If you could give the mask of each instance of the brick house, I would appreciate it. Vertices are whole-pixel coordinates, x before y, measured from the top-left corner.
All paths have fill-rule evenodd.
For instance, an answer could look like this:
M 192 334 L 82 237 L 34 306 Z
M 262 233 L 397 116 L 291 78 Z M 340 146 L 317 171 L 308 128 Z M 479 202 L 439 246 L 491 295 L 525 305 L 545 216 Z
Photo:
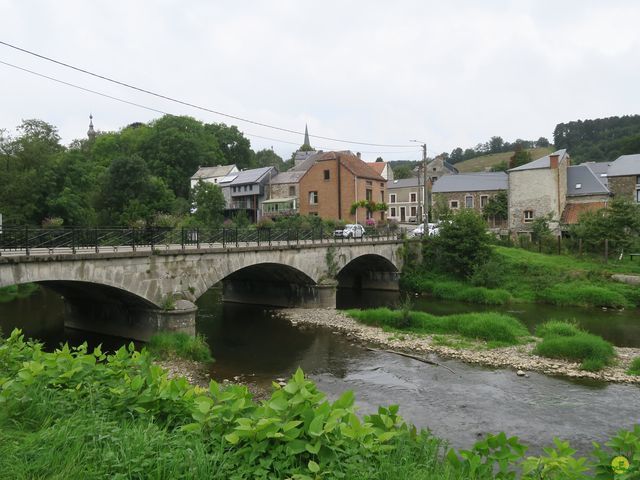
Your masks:
M 549 228 L 559 234 L 561 218 L 567 202 L 567 170 L 570 164 L 570 155 L 563 149 L 550 154 L 518 167 L 508 170 L 508 194 L 509 228 L 513 234 L 531 233 L 534 218 L 549 216 Z
M 351 214 L 351 205 L 358 201 L 367 200 L 382 204 L 385 200 L 386 180 L 350 151 L 320 153 L 313 157 L 313 163 L 299 180 L 299 212 L 303 215 L 309 214 L 318 215 L 323 218 L 341 220 L 364 224 L 366 219 L 383 220 L 386 212 L 369 212 L 365 207 L 359 207 L 355 214 Z
M 434 183 L 432 190 L 432 209 L 436 210 L 445 208 L 455 211 L 463 208 L 472 209 L 481 214 L 489 199 L 501 192 L 508 192 L 508 175 L 503 172 L 484 172 L 482 173 L 470 173 L 446 176 Z M 506 219 L 489 218 L 489 226 L 493 228 L 501 228 L 506 226 Z
M 607 171 L 608 186 L 613 195 L 617 198 L 640 203 L 640 154 L 634 154 L 632 155 L 625 155 L 618 157 L 615 161 L 611 163 Z
M 390 220 L 394 220 L 401 223 L 410 222 L 417 222 L 420 216 L 422 199 L 424 194 L 424 190 L 419 178 L 414 177 L 409 178 L 387 181 L 387 216 Z

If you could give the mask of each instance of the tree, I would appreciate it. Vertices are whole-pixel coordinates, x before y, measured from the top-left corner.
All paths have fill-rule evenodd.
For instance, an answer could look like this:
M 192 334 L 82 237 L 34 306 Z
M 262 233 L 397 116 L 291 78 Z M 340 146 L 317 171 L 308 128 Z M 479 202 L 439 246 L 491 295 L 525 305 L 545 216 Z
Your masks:
M 463 149 L 459 147 L 457 147 L 451 152 L 449 161 L 453 164 L 457 163 L 463 160 Z
M 211 134 L 216 138 L 224 159 L 222 163 L 228 165 L 235 164 L 240 170 L 254 167 L 254 153 L 251 149 L 250 141 L 240 132 L 236 126 L 228 126 L 223 123 L 206 124 L 204 127 L 205 132 Z
M 279 171 L 283 171 L 285 167 L 285 163 L 282 158 L 278 155 L 271 149 L 264 149 L 255 153 L 254 160 L 254 166 L 257 168 L 261 167 L 272 166 L 276 167 Z
M 522 144 L 518 143 L 515 150 L 514 154 L 510 158 L 508 168 L 511 169 L 523 165 L 532 161 L 531 153 L 528 151 L 523 149 Z
M 476 269 L 485 263 L 491 256 L 490 240 L 485 222 L 482 217 L 470 209 L 464 209 L 452 216 L 448 220 L 441 222 L 438 235 L 429 238 L 425 245 L 425 262 L 433 261 L 441 271 L 449 272 L 459 277 L 466 278 L 470 277 Z
M 545 148 L 550 146 L 550 143 L 548 139 L 544 137 L 541 137 L 536 141 L 535 146 L 539 148 Z
M 402 179 L 409 178 L 413 177 L 413 173 L 411 167 L 408 165 L 399 165 L 401 166 L 393 167 L 393 174 L 395 179 Z
M 199 224 L 209 227 L 221 225 L 224 219 L 225 198 L 220 187 L 211 183 L 200 180 L 193 188 L 191 194 L 194 211 L 194 216 Z
M 493 136 L 490 138 L 489 145 L 489 149 L 490 153 L 501 153 L 504 145 L 504 141 L 501 137 L 497 136 Z
M 496 221 L 501 220 L 506 220 L 508 216 L 508 196 L 506 191 L 501 191 L 489 198 L 482 212 L 485 220 L 492 218 Z

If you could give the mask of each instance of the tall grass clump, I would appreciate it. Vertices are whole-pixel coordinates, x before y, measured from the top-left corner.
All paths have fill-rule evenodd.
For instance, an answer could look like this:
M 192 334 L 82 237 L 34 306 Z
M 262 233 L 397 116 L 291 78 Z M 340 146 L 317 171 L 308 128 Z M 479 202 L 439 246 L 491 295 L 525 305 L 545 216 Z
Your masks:
M 433 277 L 416 274 L 408 274 L 401 281 L 401 287 L 412 292 L 429 293 L 434 297 L 447 300 L 458 301 L 491 305 L 503 305 L 509 303 L 512 298 L 511 294 L 506 290 L 497 288 L 493 289 L 479 286 L 473 286 L 458 280 L 453 280 L 437 277 Z
M 204 362 L 209 362 L 213 361 L 210 349 L 205 337 L 199 334 L 194 336 L 181 332 L 159 332 L 151 337 L 147 344 L 147 348 L 152 355 L 160 359 L 179 358 Z
M 640 375 L 640 357 L 635 357 L 630 364 L 628 369 L 627 372 L 629 375 Z
M 627 299 L 624 295 L 605 286 L 601 286 L 586 284 L 579 282 L 567 282 L 569 283 L 556 284 L 540 291 L 537 295 L 537 299 L 542 302 L 562 306 L 567 306 L 572 305 L 592 307 L 627 308 L 633 306 L 633 303 Z
M 581 369 L 589 371 L 599 371 L 611 362 L 615 356 L 614 346 L 601 337 L 579 330 L 574 324 L 554 321 L 539 326 L 536 332 L 543 339 L 534 350 L 535 354 L 546 357 L 581 362 Z
M 518 320 L 510 316 L 491 312 L 485 313 L 475 313 L 438 316 L 416 311 L 405 312 L 401 310 L 391 310 L 387 308 L 379 308 L 364 310 L 348 310 L 347 314 L 358 321 L 365 324 L 396 329 L 405 329 L 416 333 L 433 334 L 456 334 L 471 339 L 510 344 L 517 344 L 530 334 L 525 326 Z

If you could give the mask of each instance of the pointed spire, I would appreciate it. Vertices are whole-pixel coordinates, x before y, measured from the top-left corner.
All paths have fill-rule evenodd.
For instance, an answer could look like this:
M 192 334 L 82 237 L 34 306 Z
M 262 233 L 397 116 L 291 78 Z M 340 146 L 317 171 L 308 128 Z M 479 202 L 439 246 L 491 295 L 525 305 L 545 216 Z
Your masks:
M 310 146 L 310 142 L 309 137 L 307 124 L 305 124 L 305 133 L 303 146 L 311 147 Z
M 92 121 L 93 117 L 91 113 L 89 116 L 90 121 L 89 126 L 89 128 L 87 134 L 87 135 L 90 141 L 91 140 L 95 139 L 96 135 Z

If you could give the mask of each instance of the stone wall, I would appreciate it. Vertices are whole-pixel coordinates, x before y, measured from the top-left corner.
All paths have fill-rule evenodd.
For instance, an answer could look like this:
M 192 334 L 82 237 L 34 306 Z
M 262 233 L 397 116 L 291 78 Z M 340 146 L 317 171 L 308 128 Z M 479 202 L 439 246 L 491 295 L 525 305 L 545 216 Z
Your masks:
M 621 199 L 629 201 L 636 201 L 637 182 L 636 175 L 629 176 L 609 177 L 608 180 L 608 185 L 610 190 L 616 199 Z
M 556 228 L 559 220 L 558 205 L 558 170 L 546 168 L 509 172 L 509 229 L 516 233 L 520 231 L 531 231 L 531 222 L 524 222 L 524 211 L 529 210 L 533 211 L 534 218 L 545 216 L 551 214 L 553 219 L 551 227 Z

